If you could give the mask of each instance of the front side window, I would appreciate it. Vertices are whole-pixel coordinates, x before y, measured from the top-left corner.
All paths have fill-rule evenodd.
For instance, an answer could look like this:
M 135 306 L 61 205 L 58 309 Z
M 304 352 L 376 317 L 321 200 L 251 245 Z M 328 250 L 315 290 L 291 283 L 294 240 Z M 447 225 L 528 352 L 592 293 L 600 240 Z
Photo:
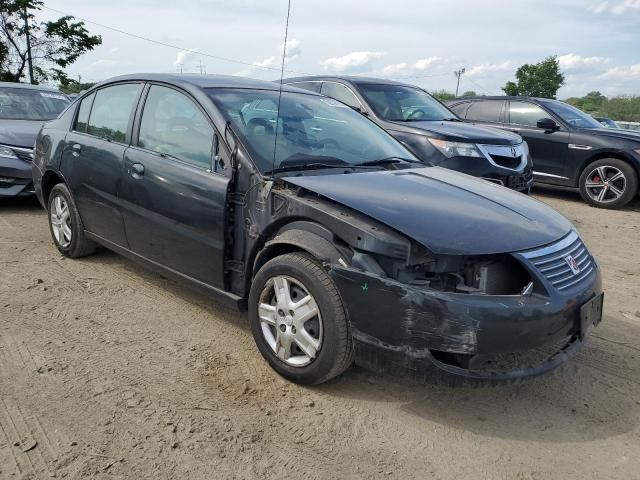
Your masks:
M 360 91 L 378 117 L 390 121 L 408 122 L 415 121 L 439 121 L 457 119 L 456 115 L 426 92 L 417 88 L 400 85 L 374 84 L 359 84 Z
M 211 88 L 206 91 L 226 118 L 231 121 L 236 132 L 254 160 L 258 169 L 265 174 L 276 168 L 314 164 L 350 165 L 393 157 L 416 161 L 415 157 L 390 135 L 353 109 L 333 99 L 310 94 L 283 92 L 279 103 L 278 91 L 268 90 Z
M 564 121 L 571 126 L 575 128 L 582 128 L 591 129 L 602 128 L 602 125 L 590 116 L 578 109 L 566 103 L 558 101 L 550 101 L 545 104 L 551 111 L 560 117 Z M 617 128 L 616 124 L 613 128 Z
M 469 105 L 466 114 L 466 120 L 485 122 L 498 123 L 502 122 L 502 116 L 504 101 L 500 100 L 482 100 L 473 102 Z
M 65 95 L 61 93 L 28 88 L 12 87 L 0 87 L 0 119 L 16 120 L 47 121 L 54 119 L 69 105 L 70 101 Z
M 354 108 L 359 108 L 361 107 L 360 103 L 353 93 L 345 86 L 341 84 L 330 82 L 323 82 L 320 93 L 327 96 L 338 100 Z
M 145 104 L 140 127 L 139 138 L 139 146 L 157 153 L 165 154 L 206 169 L 211 168 L 211 160 L 214 138 L 214 130 L 205 116 L 192 100 L 183 94 L 171 88 L 153 85 L 149 91 Z
M 87 133 L 91 135 L 117 142 L 124 143 L 126 138 L 126 134 L 130 118 L 140 92 L 142 88 L 142 84 L 122 84 L 103 88 L 96 93 L 88 123 Z
M 543 109 L 536 105 L 528 102 L 510 101 L 509 111 L 510 123 L 520 125 L 537 128 L 537 122 L 545 118 L 549 118 L 549 116 Z

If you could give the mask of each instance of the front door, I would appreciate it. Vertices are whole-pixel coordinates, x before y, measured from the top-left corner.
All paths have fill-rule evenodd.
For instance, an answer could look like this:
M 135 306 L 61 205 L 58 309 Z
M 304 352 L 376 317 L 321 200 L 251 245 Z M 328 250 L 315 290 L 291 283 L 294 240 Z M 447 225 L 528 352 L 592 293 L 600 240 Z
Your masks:
M 182 274 L 218 288 L 223 288 L 225 233 L 225 207 L 229 177 L 225 170 L 217 171 L 212 161 L 217 144 L 215 131 L 204 112 L 195 101 L 180 91 L 160 85 L 152 85 L 148 91 L 139 123 L 139 133 L 124 154 L 125 172 L 122 194 L 125 228 L 131 251 Z
M 537 127 L 537 122 L 544 118 L 555 118 L 550 114 L 537 105 L 529 102 L 519 101 L 510 101 L 508 111 L 508 123 L 506 127 L 522 136 L 527 143 L 529 147 L 533 163 L 534 173 L 539 182 L 563 185 L 569 182 L 566 173 L 566 165 L 570 135 L 564 126 L 553 132 L 546 131 Z
M 61 162 L 61 170 L 67 181 L 86 230 L 120 246 L 127 247 L 118 195 L 122 185 L 124 155 L 127 145 L 129 128 L 142 87 L 142 83 L 127 83 L 107 87 L 99 90 L 81 101 L 73 129 L 67 136 Z

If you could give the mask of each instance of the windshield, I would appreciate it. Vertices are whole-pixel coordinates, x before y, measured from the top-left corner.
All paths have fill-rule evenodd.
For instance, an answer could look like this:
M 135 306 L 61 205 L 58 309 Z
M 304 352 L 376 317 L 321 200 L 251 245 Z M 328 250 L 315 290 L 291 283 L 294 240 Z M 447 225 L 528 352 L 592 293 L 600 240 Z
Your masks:
M 392 158 L 397 158 L 417 161 L 413 155 L 387 133 L 353 109 L 333 99 L 304 93 L 282 92 L 278 118 L 278 91 L 250 89 L 220 88 L 208 88 L 207 92 L 240 137 L 261 172 L 267 173 L 274 169 L 315 164 L 352 165 Z
M 58 115 L 70 102 L 66 96 L 61 93 L 27 88 L 4 87 L 0 87 L 0 119 L 21 120 L 44 121 L 55 119 Z
M 602 128 L 604 127 L 592 117 L 580 110 L 568 104 L 557 101 L 555 102 L 549 102 L 544 104 L 555 114 L 558 115 L 561 119 L 574 128 L 585 128 L 589 129 Z
M 439 121 L 457 119 L 457 116 L 423 90 L 415 88 L 399 85 L 371 84 L 360 84 L 358 88 L 378 117 L 390 121 Z

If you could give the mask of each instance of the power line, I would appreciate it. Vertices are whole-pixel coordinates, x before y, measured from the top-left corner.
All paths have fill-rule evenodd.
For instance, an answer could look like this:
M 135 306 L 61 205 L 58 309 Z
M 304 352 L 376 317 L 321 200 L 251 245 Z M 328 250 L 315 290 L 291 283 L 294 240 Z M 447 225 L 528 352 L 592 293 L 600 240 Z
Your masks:
M 194 51 L 194 49 L 186 48 L 161 41 L 149 38 L 129 32 L 113 27 L 68 13 L 60 10 L 49 7 L 43 5 L 42 8 L 67 16 L 70 16 L 87 23 L 128 36 L 151 43 L 180 51 L 191 51 L 195 54 L 206 57 L 218 60 L 242 65 L 265 70 L 280 71 L 280 68 L 257 65 L 254 63 L 229 58 L 198 51 Z M 286 72 L 304 75 L 309 75 L 308 73 L 289 70 Z M 286 44 L 284 48 L 286 49 Z

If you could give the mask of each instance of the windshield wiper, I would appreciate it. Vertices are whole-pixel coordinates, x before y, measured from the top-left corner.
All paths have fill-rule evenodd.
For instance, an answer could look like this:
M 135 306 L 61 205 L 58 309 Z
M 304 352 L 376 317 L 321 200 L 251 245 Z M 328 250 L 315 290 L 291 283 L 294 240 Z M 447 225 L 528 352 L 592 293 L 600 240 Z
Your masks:
M 462 122 L 462 120 L 458 118 L 452 117 L 448 117 L 450 118 L 443 118 L 442 121 L 458 122 Z
M 416 160 L 413 160 L 400 157 L 389 157 L 381 159 L 366 161 L 354 165 L 359 166 L 379 166 L 398 163 L 422 163 Z
M 344 163 L 346 164 L 326 163 L 309 163 L 307 164 L 302 164 L 285 166 L 276 168 L 265 172 L 265 174 L 271 174 L 285 172 L 311 170 L 330 168 L 334 169 L 337 168 L 343 169 L 364 168 L 372 168 L 361 164 L 352 164 Z

